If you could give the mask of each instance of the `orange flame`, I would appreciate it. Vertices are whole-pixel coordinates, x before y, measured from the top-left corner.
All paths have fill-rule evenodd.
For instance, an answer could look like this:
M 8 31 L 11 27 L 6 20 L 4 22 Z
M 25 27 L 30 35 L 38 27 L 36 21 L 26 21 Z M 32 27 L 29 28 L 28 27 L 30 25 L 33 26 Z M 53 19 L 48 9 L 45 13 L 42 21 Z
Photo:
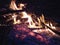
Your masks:
M 21 19 L 22 18 L 27 18 L 28 20 L 24 23 L 29 23 L 28 27 L 31 28 L 38 28 L 42 27 L 41 23 L 39 18 L 36 19 L 38 20 L 34 22 L 32 18 L 32 15 L 30 14 L 28 14 L 24 11 L 19 13 L 23 14 L 22 15 Z M 12 0 L 11 3 L 10 8 L 14 10 L 21 10 L 23 9 L 21 8 L 26 6 L 24 4 L 20 4 L 20 5 L 19 9 L 16 5 L 15 0 Z M 16 19 L 17 15 L 15 14 L 14 13 L 12 17 L 14 21 L 14 23 L 12 24 L 23 23 L 21 21 L 17 20 Z M 43 20 L 44 23 L 44 18 L 43 14 L 41 18 L 40 16 L 41 20 Z M 38 22 L 37 23 L 37 21 L 38 21 Z
M 29 23 L 28 26 L 30 28 L 41 28 L 42 26 L 41 22 L 42 22 L 48 26 L 49 26 L 49 23 L 48 25 L 45 21 L 45 19 L 42 13 L 42 17 L 41 15 L 39 19 L 38 17 L 36 22 L 36 20 L 34 21 L 33 22 L 32 14 L 26 14 L 28 13 L 24 11 L 19 13 L 23 14 L 22 15 L 21 19 L 22 18 L 22 19 L 25 18 L 29 19 L 25 22 L 24 23 Z M 18 8 L 15 2 L 15 0 L 12 0 L 10 6 L 11 9 L 16 10 L 23 10 L 23 7 L 25 7 L 25 4 L 21 4 L 23 3 L 19 4 L 20 7 Z M 16 19 L 18 15 L 14 14 L 13 13 L 12 19 L 13 17 L 14 23 L 12 24 L 17 24 L 22 23 L 19 18 L 19 20 L 16 20 Z M 55 28 L 52 24 L 51 22 L 50 25 L 50 27 L 55 29 Z M 20 14 L 20 16 L 21 16 L 21 15 Z
M 28 20 L 23 23 L 28 23 L 28 26 L 29 28 L 42 28 L 44 26 L 41 24 L 42 21 L 45 24 L 50 27 L 54 29 L 57 29 L 52 25 L 52 23 L 50 23 L 50 26 L 49 23 L 48 24 L 45 21 L 44 15 L 42 14 L 42 16 L 40 16 L 39 18 L 36 18 L 37 20 L 34 19 L 33 21 L 32 14 L 29 14 L 26 12 L 24 10 L 23 12 L 20 12 L 21 15 L 19 15 L 21 17 L 22 20 L 23 18 L 27 18 Z M 12 10 L 23 10 L 23 7 L 25 7 L 25 4 L 22 4 L 23 3 L 19 4 L 20 7 L 17 7 L 16 3 L 15 3 L 15 0 L 12 0 L 11 3 L 10 7 Z M 20 19 L 19 19 L 18 20 L 16 19 L 18 15 L 17 15 L 14 13 L 12 17 L 14 22 L 13 24 L 19 24 L 22 23 L 22 21 L 20 21 Z M 39 29 L 39 30 L 35 30 L 33 32 L 41 33 L 41 32 L 48 32 L 48 30 L 41 30 Z M 52 32 L 54 34 L 49 28 L 49 31 Z M 21 16 L 21 15 L 23 15 Z M 32 34 L 32 33 L 31 34 Z M 34 34 L 33 34 L 34 35 Z
M 19 6 L 18 8 L 15 2 L 15 0 L 12 0 L 10 5 L 10 9 L 17 10 L 22 10 L 24 6 L 25 9 L 25 4 L 21 4 L 23 3 L 19 4 Z

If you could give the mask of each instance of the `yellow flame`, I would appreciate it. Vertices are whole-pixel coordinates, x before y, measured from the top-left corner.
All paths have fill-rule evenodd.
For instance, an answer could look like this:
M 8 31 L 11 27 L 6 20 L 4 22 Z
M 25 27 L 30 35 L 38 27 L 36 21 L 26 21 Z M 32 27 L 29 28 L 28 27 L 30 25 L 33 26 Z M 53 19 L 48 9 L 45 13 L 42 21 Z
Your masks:
M 31 14 L 28 14 L 24 11 L 23 12 L 20 12 L 22 14 L 22 17 L 21 18 L 27 18 L 28 20 L 25 23 L 29 23 L 29 25 L 28 26 L 29 28 L 39 28 L 43 26 L 41 25 L 40 18 L 37 18 L 37 21 L 34 22 L 32 18 Z M 19 4 L 20 7 L 18 8 L 17 5 L 16 5 L 15 0 L 12 0 L 11 3 L 10 8 L 14 10 L 22 10 L 23 7 L 25 7 L 25 4 Z M 17 15 L 16 14 L 13 14 L 12 18 L 13 18 L 14 22 L 13 24 L 17 24 L 18 22 L 22 23 L 22 22 L 18 21 L 16 19 L 17 18 Z M 44 21 L 44 16 L 42 15 L 41 20 L 43 20 Z M 37 21 L 38 21 L 38 22 Z
M 28 23 L 28 26 L 29 28 L 42 28 L 43 27 L 42 22 L 48 26 L 51 27 L 51 28 L 56 29 L 52 24 L 52 23 L 47 23 L 45 21 L 44 15 L 42 14 L 42 16 L 39 17 L 39 18 L 36 18 L 37 20 L 34 19 L 33 21 L 33 17 L 32 17 L 32 14 L 29 14 L 26 12 L 24 11 L 19 13 L 21 14 L 20 16 L 23 19 L 23 18 L 27 18 L 28 20 L 23 23 Z M 25 7 L 25 4 L 23 4 L 21 3 L 21 4 L 19 4 L 19 7 L 17 7 L 17 5 L 16 5 L 15 0 L 12 0 L 11 3 L 10 7 L 12 10 L 22 10 L 24 6 Z M 19 24 L 22 23 L 22 21 L 20 21 L 20 19 L 18 20 L 16 19 L 18 15 L 15 14 L 14 13 L 12 17 L 14 22 L 13 24 Z M 50 29 L 47 29 L 47 30 L 38 30 L 36 29 L 36 30 L 33 30 L 33 32 L 41 33 L 41 32 L 49 32 L 49 31 L 52 32 L 54 34 Z M 21 15 L 23 15 L 21 16 Z M 35 21 L 34 21 L 35 20 Z
M 23 18 L 27 18 L 28 20 L 25 22 L 23 23 L 28 23 L 28 27 L 31 28 L 41 28 L 42 26 L 41 22 L 42 22 L 48 26 L 54 29 L 57 29 L 51 24 L 53 23 L 48 24 L 50 23 L 46 23 L 43 15 L 41 16 L 39 17 L 41 18 L 37 18 L 37 22 L 35 19 L 35 22 L 34 22 L 31 14 L 28 14 L 24 11 L 20 13 L 23 15 L 21 16 L 22 20 Z M 14 21 L 13 25 L 14 24 L 15 24 L 19 23 L 17 24 L 22 23 L 19 18 L 19 20 L 16 20 L 17 15 L 15 14 L 14 13 L 12 17 Z
M 53 29 L 56 29 L 56 27 L 52 25 L 54 24 L 50 23 L 46 23 L 46 25 Z
M 50 24 L 51 28 L 56 29 L 56 26 L 55 28 L 51 22 Z
M 43 13 L 41 17 L 40 15 L 40 20 L 45 23 L 45 19 Z
M 32 17 L 29 13 L 28 15 L 25 11 L 23 12 L 22 13 L 23 16 L 20 18 L 27 18 L 28 20 L 24 23 L 29 23 L 28 27 L 31 28 L 40 28 L 41 27 L 40 20 L 41 19 L 37 18 L 38 22 L 36 21 L 34 22 Z M 36 26 L 36 24 L 37 24 L 37 25 Z
M 15 10 L 22 10 L 23 8 L 24 6 L 25 8 L 25 4 L 21 4 L 23 3 L 19 4 L 19 6 L 18 8 L 15 2 L 15 0 L 12 0 L 10 5 L 10 9 Z
M 20 22 L 20 20 L 16 20 L 17 15 L 13 14 L 12 18 L 13 18 L 14 23 L 12 24 L 19 24 Z

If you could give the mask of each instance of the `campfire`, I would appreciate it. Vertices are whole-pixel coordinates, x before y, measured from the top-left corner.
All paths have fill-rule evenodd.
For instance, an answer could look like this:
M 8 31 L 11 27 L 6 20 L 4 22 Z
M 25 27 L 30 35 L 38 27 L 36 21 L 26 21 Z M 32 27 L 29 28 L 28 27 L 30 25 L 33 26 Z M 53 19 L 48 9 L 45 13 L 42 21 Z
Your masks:
M 35 37 L 39 40 L 41 41 L 45 41 L 47 44 L 47 40 L 54 36 L 59 36 L 54 32 L 52 31 L 56 30 L 56 28 L 51 21 L 45 19 L 44 14 L 43 14 L 39 17 L 38 18 L 35 14 L 31 13 L 28 13 L 28 12 L 24 10 L 28 4 L 25 4 L 21 3 L 17 5 L 16 6 L 15 0 L 12 0 L 9 8 L 12 10 L 17 11 L 19 12 L 12 13 L 8 13 L 10 14 L 6 15 L 8 14 L 4 15 L 5 19 L 7 15 L 9 17 L 9 19 L 7 19 L 7 22 L 11 21 L 12 19 L 13 23 L 13 28 L 15 31 L 19 31 L 21 33 L 19 37 L 19 34 L 14 35 L 17 37 L 15 38 L 19 38 L 23 40 L 23 39 L 29 35 Z M 20 11 L 21 10 L 23 11 Z M 44 35 L 46 36 L 43 36 Z M 45 39 L 45 37 L 46 37 L 46 38 Z

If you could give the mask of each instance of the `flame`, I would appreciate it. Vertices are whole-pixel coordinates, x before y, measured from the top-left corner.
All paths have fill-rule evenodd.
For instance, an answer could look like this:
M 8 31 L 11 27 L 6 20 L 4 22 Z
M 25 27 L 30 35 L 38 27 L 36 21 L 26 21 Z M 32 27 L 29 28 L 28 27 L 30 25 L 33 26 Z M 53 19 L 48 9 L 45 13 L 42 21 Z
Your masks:
M 13 14 L 12 18 L 13 18 L 14 23 L 12 24 L 19 24 L 20 22 L 20 20 L 16 20 L 17 15 Z
M 15 4 L 15 0 L 12 0 L 10 5 L 10 9 L 17 10 L 22 10 L 24 6 L 25 9 L 25 4 L 22 4 L 22 3 L 18 5 L 20 7 L 17 7 L 16 2 Z
M 44 15 L 42 14 L 42 16 L 39 17 L 36 17 L 36 19 L 33 19 L 32 14 L 29 14 L 26 11 L 20 12 L 21 15 L 19 15 L 22 18 L 17 20 L 18 14 L 13 13 L 12 18 L 13 18 L 13 20 L 14 21 L 13 24 L 20 24 L 20 23 L 24 23 L 28 25 L 28 28 L 42 28 L 43 27 L 42 22 L 53 29 L 56 29 L 56 27 L 53 26 L 52 23 L 46 23 Z M 10 9 L 12 9 L 12 10 L 23 10 L 23 6 L 25 8 L 25 4 L 22 4 L 23 3 L 19 4 L 19 7 L 17 7 L 16 3 L 15 3 L 15 0 L 12 0 L 10 5 Z M 53 35 L 54 35 L 54 32 L 51 31 L 50 29 L 47 29 L 47 30 L 41 30 L 39 29 L 38 30 L 36 29 L 36 30 L 33 30 L 33 32 L 36 32 L 36 33 L 49 32 L 49 31 L 52 32 Z M 21 21 L 21 19 L 24 19 L 27 18 L 27 21 L 23 22 Z M 35 35 L 32 32 L 31 35 Z M 21 15 L 22 15 L 22 16 Z M 34 16 L 35 16 L 35 15 Z M 28 24 L 27 23 L 28 23 Z M 45 26 L 44 26 L 45 27 Z
M 47 23 L 43 14 L 39 17 L 35 17 L 35 15 L 28 13 L 25 11 L 21 11 L 23 12 L 19 12 L 19 14 L 14 13 L 12 14 L 11 19 L 13 19 L 13 24 L 19 24 L 17 25 L 22 24 L 23 24 L 23 27 L 22 25 L 17 27 L 16 31 L 17 29 L 20 33 L 22 30 L 22 34 L 23 32 L 24 34 L 23 33 L 20 37 L 18 34 L 16 34 L 16 37 L 19 38 L 19 37 L 22 39 L 26 37 L 27 37 L 27 35 L 31 36 L 35 37 L 39 40 L 44 41 L 46 41 L 45 37 L 40 36 L 42 35 L 43 33 L 46 37 L 52 38 L 50 37 L 56 36 L 56 35 L 53 31 L 46 27 L 49 26 L 47 27 L 53 28 L 51 29 L 56 29 L 56 26 L 55 28 L 51 22 L 49 23 Z M 24 7 L 25 9 L 25 4 L 20 3 L 18 6 L 19 6 L 18 8 L 15 2 L 15 0 L 12 0 L 10 5 L 10 9 L 15 10 L 23 10 Z M 32 30 L 32 31 L 28 29 L 33 28 L 36 30 Z M 24 27 L 24 23 L 25 24 L 27 24 L 27 27 Z M 17 19 L 17 17 L 20 17 L 20 19 Z M 27 34 L 26 36 L 25 33 L 24 32 L 28 33 Z M 45 24 L 45 25 L 43 25 L 42 22 Z M 23 21 L 20 20 L 23 19 Z M 43 28 L 44 27 L 44 29 L 40 29 Z M 44 26 L 46 25 L 48 26 L 46 26 Z M 33 15 L 33 16 L 32 17 L 32 15 Z M 36 19 L 35 20 L 35 18 L 36 18 Z M 26 19 L 28 20 L 25 20 Z M 16 27 L 15 26 L 15 28 L 16 28 Z M 40 34 L 41 34 L 41 35 L 40 35 Z
M 27 14 L 24 10 L 23 12 L 19 12 L 22 14 L 22 18 L 21 16 L 22 20 L 23 18 L 27 18 L 28 20 L 24 23 L 29 23 L 28 26 L 30 28 L 41 28 L 42 26 L 40 20 L 40 19 L 43 20 L 44 23 L 44 16 L 42 15 L 39 19 L 38 17 L 36 22 L 36 19 L 34 22 L 31 14 Z M 25 8 L 25 4 L 19 4 L 20 7 L 18 8 L 16 5 L 15 0 L 12 0 L 10 6 L 11 9 L 16 10 L 22 10 L 23 8 L 24 6 Z M 17 24 L 18 22 L 18 24 L 23 22 L 19 21 L 21 19 L 17 20 L 16 21 L 17 15 L 15 14 L 14 13 L 12 17 L 14 22 L 13 24 Z M 37 23 L 37 21 L 38 21 L 38 22 Z
M 56 29 L 56 27 L 52 25 L 54 24 L 50 23 L 46 23 L 46 25 L 53 29 Z
M 51 27 L 51 28 L 56 29 L 56 27 L 54 27 L 52 23 L 50 23 Z
M 24 19 L 22 18 L 26 18 L 29 19 L 25 22 L 23 23 L 28 23 L 28 27 L 31 28 L 41 28 L 42 26 L 39 18 L 36 19 L 38 20 L 34 22 L 32 16 L 33 15 L 28 14 L 24 11 L 25 12 L 21 12 L 22 16 L 21 18 Z M 23 22 L 19 21 L 21 19 L 18 20 L 16 20 L 17 16 L 18 15 L 13 14 L 12 18 L 13 18 L 14 23 L 12 24 L 17 24 L 18 23 L 19 24 Z M 38 22 L 37 23 L 37 21 L 38 21 Z
M 36 21 L 35 23 L 33 20 L 32 15 L 28 14 L 24 11 L 23 13 L 22 11 L 22 15 L 24 15 L 20 18 L 27 18 L 28 20 L 24 23 L 29 23 L 28 27 L 33 28 L 40 28 L 41 27 L 39 18 L 37 18 L 38 22 Z M 36 22 L 38 25 L 36 27 Z
M 43 33 L 49 34 L 47 36 L 53 37 L 52 36 L 56 35 L 54 32 L 47 28 L 48 29 L 37 29 L 33 30 L 33 32 L 41 34 L 41 33 L 45 34 Z

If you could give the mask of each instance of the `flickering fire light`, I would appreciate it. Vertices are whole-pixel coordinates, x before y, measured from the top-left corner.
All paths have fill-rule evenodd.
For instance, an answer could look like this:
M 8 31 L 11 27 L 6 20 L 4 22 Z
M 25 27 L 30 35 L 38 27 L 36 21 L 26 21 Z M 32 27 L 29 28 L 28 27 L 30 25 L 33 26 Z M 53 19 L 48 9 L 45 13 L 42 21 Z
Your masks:
M 27 27 L 27 25 L 24 24 L 17 24 L 17 25 L 14 25 L 14 29 L 15 29 L 15 31 L 19 32 L 19 33 L 16 33 L 16 38 L 19 38 L 23 40 L 25 37 L 27 37 L 27 36 L 32 36 L 43 42 L 48 43 L 48 40 L 44 37 L 41 36 L 40 34 L 44 32 L 39 32 L 39 34 L 36 33 L 38 31 L 34 32 L 35 30 L 31 30 Z M 43 31 L 46 29 L 43 29 Z M 21 33 L 19 34 L 19 33 Z
M 11 18 L 7 20 L 10 21 L 8 20 L 13 20 L 13 24 L 15 25 L 16 24 L 21 24 L 22 23 L 27 24 L 28 28 L 36 28 L 38 28 L 34 30 L 32 31 L 38 33 L 41 32 L 45 32 L 43 31 L 47 32 L 49 31 L 53 33 L 51 34 L 56 34 L 54 32 L 49 29 L 45 26 L 46 25 L 51 28 L 54 29 L 56 29 L 55 25 L 54 27 L 53 25 L 50 21 L 50 23 L 46 23 L 44 15 L 42 13 L 42 16 L 38 17 L 34 15 L 32 16 L 33 15 L 28 13 L 25 11 L 21 11 L 23 12 L 19 12 L 19 14 L 13 13 L 12 15 L 11 13 Z M 20 3 L 18 8 L 15 2 L 15 0 L 12 0 L 10 5 L 10 9 L 15 10 L 23 10 L 23 8 L 27 7 L 25 6 L 26 4 L 21 3 L 21 5 Z M 46 31 L 45 29 L 44 31 L 40 29 L 37 29 L 39 28 L 43 28 L 44 27 L 44 28 L 48 30 Z M 20 19 L 17 19 L 18 16 Z M 45 25 L 42 24 L 42 22 L 45 24 Z M 20 20 L 23 19 L 23 21 Z M 37 18 L 34 18 L 35 17 Z M 28 20 L 25 20 L 26 19 Z
M 10 8 L 14 10 L 22 10 L 24 6 L 25 9 L 25 4 L 22 4 L 22 3 L 18 5 L 20 7 L 17 7 L 16 2 L 15 4 L 15 0 L 12 0 L 11 3 Z
M 57 36 L 57 34 L 54 33 L 52 30 L 49 29 L 48 27 L 52 28 L 52 29 L 56 29 L 56 27 L 55 26 L 53 26 L 53 24 L 51 22 L 50 23 L 46 23 L 44 15 L 42 14 L 42 16 L 38 17 L 36 16 L 36 18 L 34 18 L 35 17 L 35 15 L 32 16 L 33 15 L 26 12 L 26 11 L 19 12 L 19 14 L 16 14 L 16 13 L 11 14 L 11 18 L 7 20 L 10 21 L 10 20 L 13 20 L 14 29 L 15 29 L 15 31 L 18 31 L 23 34 L 16 34 L 16 38 L 21 38 L 22 40 L 29 35 L 36 37 L 39 40 L 47 42 L 47 39 L 44 37 L 40 36 L 43 35 L 43 34 L 46 35 L 46 37 L 52 38 L 51 37 L 53 37 L 53 36 Z M 23 10 L 23 8 L 25 8 L 26 6 L 25 6 L 26 5 L 21 3 L 21 4 L 19 4 L 19 7 L 17 7 L 16 3 L 15 3 L 15 0 L 12 0 L 10 5 L 10 9 L 12 9 L 12 10 Z M 47 25 L 48 27 L 44 26 Z M 16 18 L 19 17 L 19 19 Z M 21 21 L 21 19 L 24 19 Z M 42 23 L 46 24 L 44 25 Z M 25 19 L 27 19 L 26 21 Z M 31 30 L 29 28 L 31 28 Z M 43 28 L 42 30 L 41 28 Z M 27 24 L 25 25 L 25 24 Z M 34 28 L 36 28 L 34 29 Z M 25 34 L 25 33 L 27 33 Z M 42 34 L 40 35 L 40 34 Z M 33 29 L 33 30 L 32 30 Z M 50 36 L 50 37 L 49 36 Z

